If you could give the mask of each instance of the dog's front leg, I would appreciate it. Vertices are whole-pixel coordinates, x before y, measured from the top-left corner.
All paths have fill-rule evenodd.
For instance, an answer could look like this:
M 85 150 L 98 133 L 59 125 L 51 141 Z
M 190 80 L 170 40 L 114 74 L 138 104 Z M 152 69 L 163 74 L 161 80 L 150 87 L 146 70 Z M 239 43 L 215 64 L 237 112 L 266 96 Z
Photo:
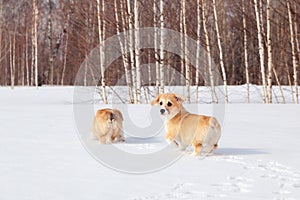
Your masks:
M 173 142 L 174 142 L 175 138 L 175 134 L 171 133 L 172 132 L 167 132 L 165 137 L 167 142 L 170 144 Z
M 175 134 L 168 132 L 166 133 L 166 137 L 165 137 L 167 142 L 172 146 L 177 147 L 178 147 L 178 144 L 175 139 Z
M 184 151 L 187 147 L 187 145 L 181 142 L 177 141 L 175 142 L 177 143 L 179 148 L 180 148 L 180 150 Z

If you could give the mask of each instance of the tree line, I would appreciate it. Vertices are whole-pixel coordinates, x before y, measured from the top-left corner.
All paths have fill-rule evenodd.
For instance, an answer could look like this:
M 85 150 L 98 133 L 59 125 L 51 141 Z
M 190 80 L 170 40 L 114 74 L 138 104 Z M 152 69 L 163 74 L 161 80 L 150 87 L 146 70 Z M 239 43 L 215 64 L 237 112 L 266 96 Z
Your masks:
M 298 103 L 298 89 L 300 53 L 299 45 L 300 13 L 300 0 L 294 0 L 273 1 L 267 0 L 190 0 L 93 0 L 89 1 L 63 0 L 0 0 L 0 85 L 9 86 L 21 85 L 25 86 L 52 85 L 73 85 L 77 71 L 92 49 L 96 48 L 103 41 L 112 36 L 129 30 L 147 27 L 166 28 L 177 31 L 195 40 L 199 46 L 204 47 L 207 54 L 208 68 L 211 60 L 216 64 L 221 75 L 224 88 L 226 101 L 228 102 L 227 85 L 254 84 L 263 85 L 264 102 L 272 103 L 272 86 L 290 85 L 294 96 L 294 101 Z M 143 84 L 141 78 L 140 65 L 151 62 L 155 64 L 155 70 L 147 74 L 157 88 L 157 93 L 163 92 L 164 78 L 169 75 L 167 71 L 167 66 L 171 66 L 185 77 L 179 84 L 189 86 L 194 85 L 199 86 L 204 85 L 204 80 L 199 74 L 200 62 L 193 66 L 183 57 L 161 50 L 168 41 L 162 40 L 151 49 L 135 50 L 140 39 L 138 31 L 134 31 L 130 37 L 126 38 L 129 44 L 122 47 L 126 53 L 110 66 L 110 70 L 101 68 L 99 84 L 102 88 L 103 99 L 106 99 L 104 87 L 113 85 L 123 76 L 127 77 L 123 84 L 129 86 L 133 102 L 139 102 L 140 88 Z M 179 42 L 184 56 L 187 51 L 185 37 L 182 37 Z

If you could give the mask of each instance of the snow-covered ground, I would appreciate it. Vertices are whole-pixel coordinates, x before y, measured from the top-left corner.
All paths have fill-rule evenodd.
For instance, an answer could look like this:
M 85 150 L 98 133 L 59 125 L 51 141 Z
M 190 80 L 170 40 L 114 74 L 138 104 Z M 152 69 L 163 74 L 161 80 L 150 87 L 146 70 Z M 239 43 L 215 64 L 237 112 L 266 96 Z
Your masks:
M 83 147 L 80 134 L 78 135 L 74 119 L 73 104 L 73 87 L 43 87 L 38 89 L 32 88 L 0 88 L 0 200 L 70 199 L 74 200 L 119 199 L 134 199 L 138 200 L 167 199 L 175 200 L 182 199 L 279 199 L 300 199 L 300 125 L 299 121 L 300 109 L 298 105 L 230 104 L 226 107 L 225 118 L 219 148 L 214 155 L 206 157 L 193 157 L 187 152 L 177 161 L 168 167 L 153 173 L 136 175 L 116 171 L 104 166 L 94 159 Z M 151 139 L 145 140 L 128 137 L 126 142 L 115 147 L 133 152 L 142 152 L 153 151 L 167 144 L 160 133 Z M 137 116 L 131 117 L 137 121 L 147 116 L 150 105 L 133 106 L 130 112 L 135 112 Z M 230 90 L 231 94 L 237 94 L 236 99 L 243 99 L 237 95 L 245 94 L 237 87 Z M 209 112 L 210 108 L 208 103 L 203 112 Z M 91 141 L 92 145 L 98 145 L 96 141 Z M 102 104 L 94 107 L 104 107 Z M 202 113 L 200 109 L 196 112 Z

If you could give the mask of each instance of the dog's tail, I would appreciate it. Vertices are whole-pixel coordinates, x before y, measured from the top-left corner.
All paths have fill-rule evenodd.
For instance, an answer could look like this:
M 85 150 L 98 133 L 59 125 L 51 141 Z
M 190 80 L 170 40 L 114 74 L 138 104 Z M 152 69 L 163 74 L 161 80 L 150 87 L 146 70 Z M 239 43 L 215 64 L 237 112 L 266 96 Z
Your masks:
M 109 118 L 109 120 L 114 121 L 112 120 L 116 120 L 116 117 L 114 113 L 110 113 Z

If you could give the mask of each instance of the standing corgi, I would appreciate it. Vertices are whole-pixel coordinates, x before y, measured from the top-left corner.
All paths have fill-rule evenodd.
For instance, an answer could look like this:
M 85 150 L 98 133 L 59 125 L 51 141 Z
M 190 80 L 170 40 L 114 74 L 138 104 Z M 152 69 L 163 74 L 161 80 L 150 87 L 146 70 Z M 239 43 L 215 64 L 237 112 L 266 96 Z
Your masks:
M 167 94 L 161 94 L 154 99 L 151 103 L 152 106 L 156 104 L 160 105 L 160 113 L 166 120 L 165 128 L 166 130 L 166 139 L 169 143 L 173 142 L 183 150 L 185 150 L 188 145 L 192 145 L 194 150 L 193 155 L 198 155 L 202 152 L 206 152 L 209 153 L 213 151 L 217 148 L 219 139 L 221 135 L 221 127 L 216 118 L 207 116 L 192 114 L 185 110 L 182 104 L 184 100 L 184 97 L 174 94 L 169 93 Z

